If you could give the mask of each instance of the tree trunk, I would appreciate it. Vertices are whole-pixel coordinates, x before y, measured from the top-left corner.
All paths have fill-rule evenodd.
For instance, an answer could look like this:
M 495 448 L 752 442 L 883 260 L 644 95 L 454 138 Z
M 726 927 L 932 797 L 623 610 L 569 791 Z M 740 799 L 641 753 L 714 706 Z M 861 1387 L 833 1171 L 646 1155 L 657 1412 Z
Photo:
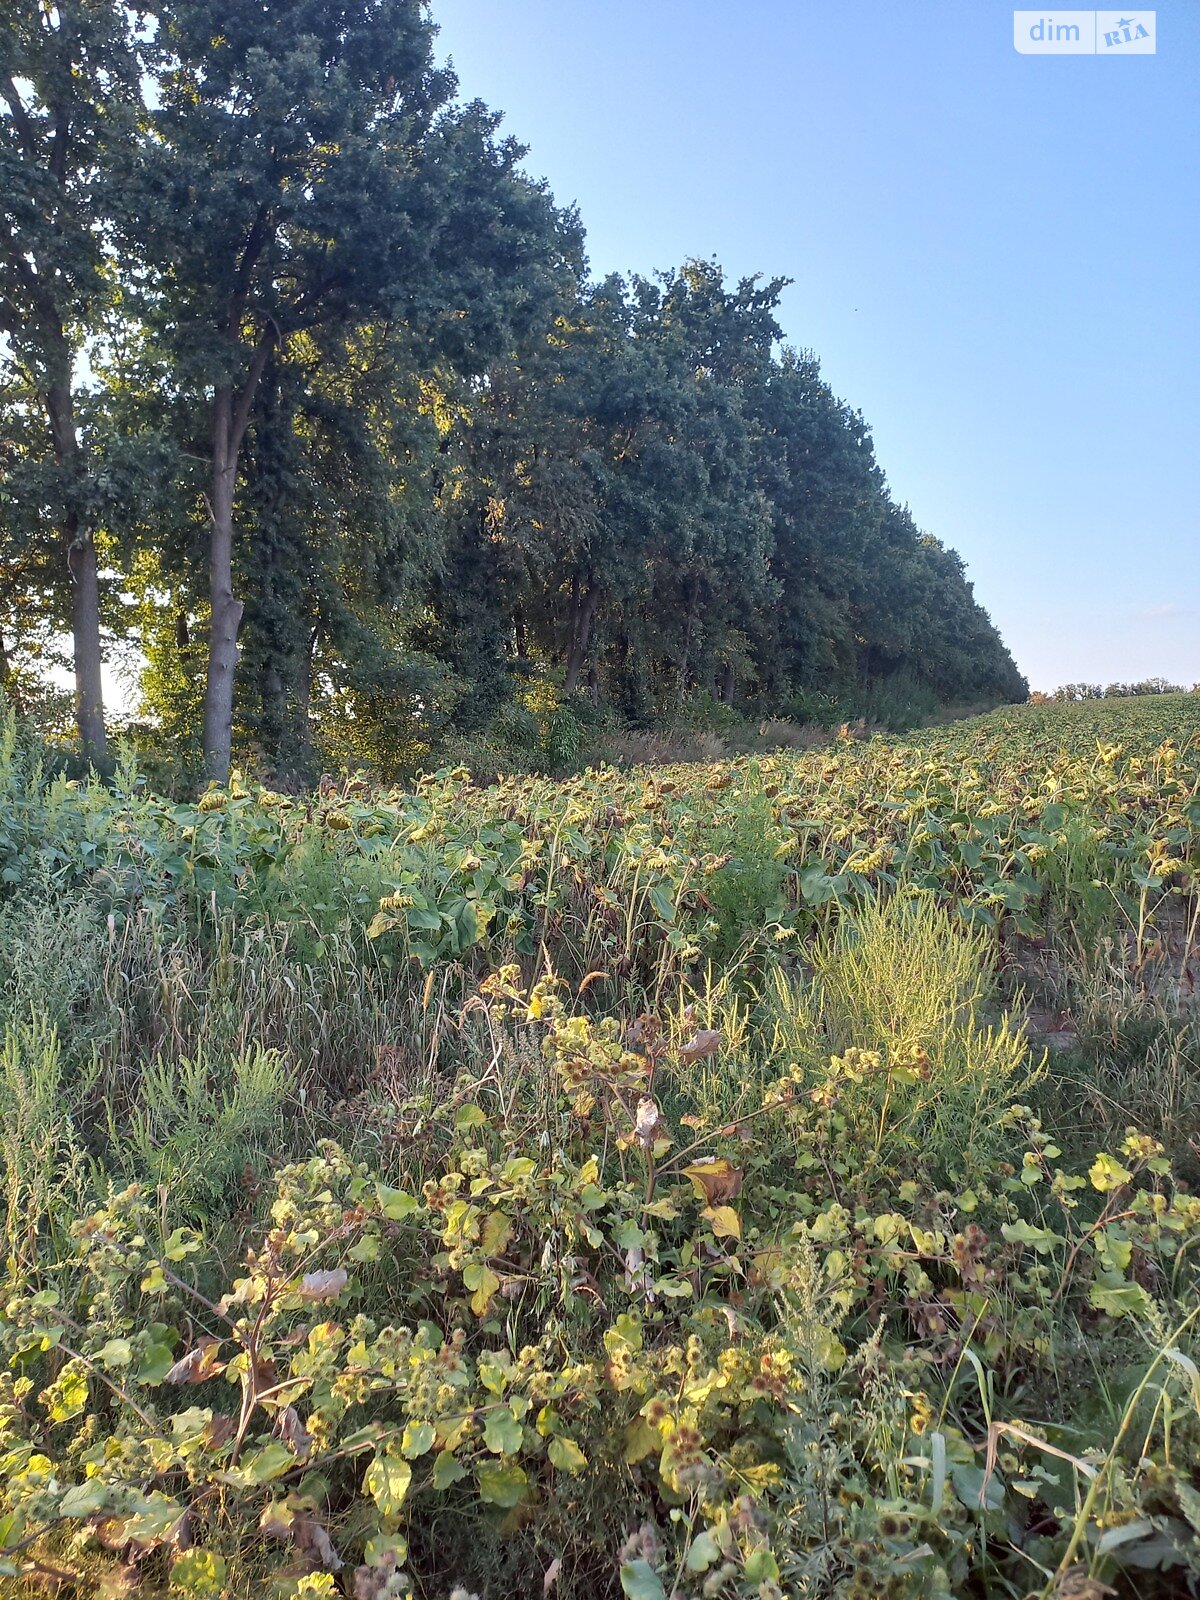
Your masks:
M 678 702 L 681 707 L 685 703 L 690 674 L 690 664 L 698 597 L 698 582 L 694 579 L 689 586 L 687 610 L 683 643 L 678 663 L 678 679 L 677 692 Z
M 310 631 L 306 650 L 302 659 L 297 686 L 297 711 L 303 733 L 306 751 L 311 747 L 310 722 L 312 687 L 316 651 L 320 635 L 319 627 L 313 627 Z
M 208 776 L 221 784 L 227 783 L 230 774 L 234 676 L 237 660 L 237 638 L 244 606 L 233 595 L 232 576 L 233 514 L 238 452 L 233 440 L 233 389 L 228 384 L 218 387 L 213 400 L 210 556 L 210 594 L 211 620 L 203 722 L 203 747 Z
M 4 636 L 0 633 L 0 692 L 7 696 L 8 702 L 14 712 L 21 716 L 22 710 L 20 698 L 12 671 Z
M 108 768 L 108 756 L 103 697 L 101 640 L 100 635 L 98 567 L 96 547 L 90 533 L 79 528 L 78 519 L 72 516 L 64 529 L 69 573 L 72 585 L 72 628 L 78 729 L 84 758 L 99 771 Z
M 238 656 L 237 642 L 244 606 L 233 594 L 233 515 L 240 453 L 256 391 L 277 338 L 273 325 L 263 332 L 255 349 L 243 387 L 236 394 L 231 383 L 216 387 L 212 408 L 212 457 L 210 499 L 210 635 L 203 721 L 203 746 L 208 777 L 223 785 L 228 782 L 231 765 L 234 679 Z
M 585 663 L 598 601 L 598 593 L 590 584 L 585 595 L 581 596 L 579 582 L 576 578 L 572 585 L 571 635 L 568 649 L 564 685 L 564 696 L 570 696 L 575 692 Z
M 724 668 L 719 697 L 724 704 L 732 704 L 734 696 L 736 681 L 736 675 L 735 668 L 732 662 L 727 662 Z
M 60 531 L 71 590 L 71 625 L 76 692 L 76 719 L 84 760 L 101 771 L 107 767 L 108 756 L 104 714 L 97 554 L 92 534 L 78 514 L 79 449 L 70 377 L 70 355 L 64 342 L 55 359 L 55 371 L 47 392 L 47 406 L 54 456 L 63 478 L 65 507 Z

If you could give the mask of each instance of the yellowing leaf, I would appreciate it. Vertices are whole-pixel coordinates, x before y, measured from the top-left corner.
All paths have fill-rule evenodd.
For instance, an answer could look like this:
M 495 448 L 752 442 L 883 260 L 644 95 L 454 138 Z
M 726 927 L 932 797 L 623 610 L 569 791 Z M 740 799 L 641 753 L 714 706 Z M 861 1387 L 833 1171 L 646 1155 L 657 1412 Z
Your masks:
M 1100 1153 L 1095 1159 L 1089 1171 L 1089 1178 L 1094 1188 L 1100 1192 L 1109 1192 L 1132 1181 L 1132 1174 L 1112 1156 L 1106 1153 Z
M 464 1285 L 468 1290 L 472 1290 L 471 1306 L 477 1317 L 485 1315 L 492 1299 L 500 1287 L 500 1279 L 489 1267 L 481 1263 L 469 1263 L 463 1270 Z
M 415 1459 L 425 1454 L 432 1448 L 435 1438 L 435 1430 L 432 1424 L 425 1422 L 417 1422 L 409 1421 L 404 1430 L 401 1445 L 401 1452 L 408 1459 Z
M 170 1575 L 170 1586 L 172 1594 L 201 1598 L 220 1595 L 224 1589 L 226 1574 L 226 1562 L 222 1556 L 212 1551 L 201 1549 L 192 1549 L 184 1552 L 172 1564 Z
M 503 1509 L 510 1509 L 520 1503 L 527 1491 L 528 1479 L 524 1470 L 515 1464 L 505 1465 L 481 1465 L 477 1470 L 477 1480 L 480 1498 Z
M 412 1466 L 399 1456 L 389 1454 L 376 1457 L 368 1468 L 364 1478 L 364 1490 L 372 1496 L 381 1513 L 386 1516 L 396 1515 L 403 1505 L 413 1474 Z
M 740 1218 L 734 1209 L 727 1205 L 705 1207 L 702 1214 L 709 1222 L 714 1234 L 719 1238 L 724 1237 L 741 1238 Z
M 627 1464 L 635 1464 L 661 1449 L 662 1440 L 659 1431 L 644 1418 L 639 1416 L 626 1427 L 624 1438 L 624 1456 Z
M 587 1467 L 587 1458 L 577 1444 L 565 1437 L 557 1437 L 551 1440 L 548 1449 L 548 1458 L 553 1466 L 572 1475 L 577 1475 Z
M 85 1409 L 89 1398 L 89 1390 L 86 1370 L 79 1364 L 71 1363 L 63 1371 L 57 1383 L 55 1399 L 47 1410 L 51 1422 L 61 1422 L 77 1415 Z
M 513 1221 L 503 1212 L 492 1212 L 488 1217 L 484 1225 L 481 1243 L 484 1253 L 489 1257 L 497 1256 L 505 1250 L 513 1231 Z

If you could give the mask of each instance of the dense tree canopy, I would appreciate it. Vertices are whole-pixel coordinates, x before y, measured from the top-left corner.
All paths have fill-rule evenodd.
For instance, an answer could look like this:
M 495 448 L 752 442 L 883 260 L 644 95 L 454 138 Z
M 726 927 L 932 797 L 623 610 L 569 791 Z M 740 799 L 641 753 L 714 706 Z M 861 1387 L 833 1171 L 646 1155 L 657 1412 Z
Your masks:
M 818 695 L 854 714 L 898 682 L 939 703 L 1022 699 L 1026 688 L 966 579 L 961 561 L 892 501 L 863 419 L 832 395 L 811 355 L 784 348 L 775 314 L 783 280 L 728 282 L 714 262 L 694 261 L 654 278 L 589 279 L 579 221 L 521 170 L 522 152 L 483 105 L 459 103 L 453 77 L 433 56 L 435 29 L 421 0 L 276 0 L 235 8 L 214 0 L 13 0 L 0 24 L 0 666 L 13 697 L 39 694 L 37 664 L 65 634 L 74 645 L 77 732 L 87 758 L 106 759 L 101 653 L 126 638 L 138 665 L 139 726 L 191 768 L 223 779 L 233 757 L 297 782 L 339 761 L 405 771 L 449 731 L 482 729 L 537 691 L 639 725 L 704 696 L 756 715 L 792 710 Z

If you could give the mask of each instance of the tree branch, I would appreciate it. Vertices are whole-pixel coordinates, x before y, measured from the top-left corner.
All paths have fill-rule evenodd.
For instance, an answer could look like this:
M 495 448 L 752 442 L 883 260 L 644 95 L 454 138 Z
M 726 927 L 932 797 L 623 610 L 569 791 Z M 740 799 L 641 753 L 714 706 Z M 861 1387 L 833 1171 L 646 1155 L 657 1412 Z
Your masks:
M 21 98 L 13 77 L 8 74 L 0 83 L 0 92 L 8 105 L 20 141 L 27 155 L 36 160 L 38 153 L 38 140 L 33 122 Z
M 49 171 L 61 188 L 65 183 L 68 148 L 70 136 L 70 119 L 64 106 L 57 105 L 54 114 L 54 129 L 49 162 Z
M 278 340 L 278 327 L 271 319 L 264 328 L 256 346 L 245 382 L 235 400 L 230 425 L 230 446 L 232 455 L 239 449 L 247 427 L 256 391 L 268 360 Z
M 251 273 L 266 243 L 270 210 L 270 202 L 263 202 L 260 206 L 248 235 L 237 270 L 230 302 L 230 331 L 235 333 L 247 297 Z

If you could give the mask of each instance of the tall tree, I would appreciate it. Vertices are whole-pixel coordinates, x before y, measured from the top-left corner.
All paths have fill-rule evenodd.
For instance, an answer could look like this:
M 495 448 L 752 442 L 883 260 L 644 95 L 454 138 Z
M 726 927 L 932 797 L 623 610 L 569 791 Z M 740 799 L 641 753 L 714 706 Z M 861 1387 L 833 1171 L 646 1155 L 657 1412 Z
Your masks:
M 105 273 L 109 221 L 116 203 L 114 172 L 132 138 L 140 95 L 136 7 L 102 0 L 11 0 L 0 17 L 0 339 L 0 358 L 27 383 L 31 405 L 44 421 L 44 453 L 32 440 L 21 491 L 9 503 L 8 538 L 17 543 L 15 529 L 23 517 L 23 542 L 39 544 L 46 523 L 56 527 L 57 558 L 34 552 L 33 563 L 52 573 L 51 586 L 72 637 L 78 731 L 84 758 L 101 765 L 107 758 L 102 677 L 100 582 L 94 520 L 95 500 L 79 418 L 79 387 L 84 348 L 111 289 Z
M 159 107 L 151 120 L 138 187 L 144 199 L 141 229 L 157 268 L 157 306 L 163 328 L 171 331 L 182 378 L 207 410 L 210 619 L 203 741 L 211 775 L 223 779 L 230 765 L 235 670 L 244 601 L 235 591 L 235 527 L 246 437 L 267 368 L 301 334 L 326 334 L 370 319 L 394 320 L 435 334 L 445 356 L 470 367 L 506 322 L 495 285 L 527 267 L 527 215 L 550 206 L 542 190 L 518 176 L 519 147 L 496 137 L 496 119 L 479 106 L 453 107 L 454 77 L 433 65 L 433 29 L 421 0 L 275 0 L 233 9 L 221 0 L 163 0 L 160 19 Z

